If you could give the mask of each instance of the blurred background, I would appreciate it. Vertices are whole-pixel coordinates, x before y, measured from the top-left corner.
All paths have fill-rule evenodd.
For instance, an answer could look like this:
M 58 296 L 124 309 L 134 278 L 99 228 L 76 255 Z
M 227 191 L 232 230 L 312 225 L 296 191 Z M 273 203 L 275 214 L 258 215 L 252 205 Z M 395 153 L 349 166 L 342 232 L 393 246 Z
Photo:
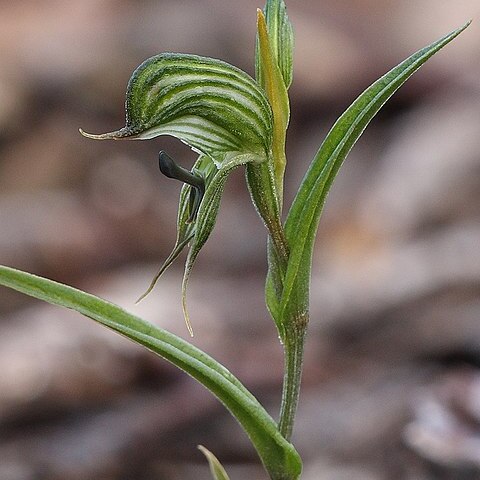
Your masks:
M 304 480 L 480 479 L 480 252 L 480 5 L 478 0 L 443 2 L 436 0 L 304 0 L 287 2 L 296 37 L 291 127 L 289 132 L 286 201 L 288 206 L 312 157 L 332 123 L 365 87 L 413 52 L 473 18 L 472 26 L 413 77 L 373 122 L 350 155 L 330 195 L 319 232 L 312 284 L 312 320 L 307 346 L 303 387 L 294 440 L 305 461 Z M 123 126 L 125 86 L 134 68 L 149 56 L 168 50 L 218 57 L 253 73 L 256 1 L 205 0 L 0 1 L 0 262 L 77 286 L 112 301 L 186 338 L 180 303 L 181 260 L 170 269 L 144 303 L 134 305 L 174 243 L 176 207 L 180 184 L 160 176 L 156 160 L 161 148 L 188 167 L 196 156 L 179 142 L 165 137 L 143 142 L 95 142 L 81 137 L 77 128 L 99 133 Z M 2 288 L 0 292 L 0 479 L 5 480 L 203 480 L 211 477 L 196 444 L 203 444 L 221 458 L 233 480 L 266 478 L 244 434 L 216 400 L 183 374 L 151 354 L 74 313 L 49 306 Z M 229 179 L 216 229 L 200 256 L 190 281 L 189 301 L 196 344 L 225 364 L 277 415 L 283 370 L 282 351 L 264 305 L 265 230 L 251 205 L 240 169 Z

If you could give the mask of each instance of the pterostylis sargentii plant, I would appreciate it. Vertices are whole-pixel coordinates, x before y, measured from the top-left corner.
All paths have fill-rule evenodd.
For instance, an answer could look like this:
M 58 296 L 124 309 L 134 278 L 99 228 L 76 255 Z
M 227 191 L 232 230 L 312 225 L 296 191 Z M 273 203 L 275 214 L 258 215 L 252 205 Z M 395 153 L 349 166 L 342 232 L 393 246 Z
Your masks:
M 463 31 L 467 24 L 413 54 L 366 89 L 340 117 L 326 136 L 304 177 L 292 204 L 286 210 L 283 199 L 283 185 L 287 162 L 285 148 L 290 109 L 288 91 L 293 79 L 293 29 L 287 14 L 284 0 L 267 0 L 264 10 L 257 10 L 257 36 L 255 56 L 255 78 L 224 61 L 188 54 L 162 53 L 143 62 L 133 73 L 128 83 L 126 97 L 126 125 L 118 131 L 99 135 L 80 132 L 86 137 L 103 140 L 149 139 L 162 135 L 170 135 L 189 145 L 199 156 L 190 169 L 180 165 L 165 152 L 159 152 L 159 169 L 165 176 L 182 181 L 177 218 L 177 239 L 172 251 L 159 270 L 144 295 L 151 292 L 160 276 L 184 250 L 188 250 L 183 281 L 183 308 L 189 333 L 193 333 L 186 302 L 187 285 L 195 260 L 214 228 L 227 177 L 234 169 L 243 168 L 253 204 L 266 227 L 268 238 L 267 254 L 268 268 L 265 291 L 266 302 L 285 352 L 285 369 L 280 413 L 275 420 L 232 373 L 193 344 L 153 325 L 100 298 L 56 282 L 8 267 L 0 266 L 0 284 L 48 302 L 78 311 L 82 314 L 144 346 L 186 372 L 201 383 L 219 399 L 237 420 L 250 439 L 269 477 L 274 480 L 295 480 L 300 478 L 302 469 L 300 456 L 290 441 L 299 397 L 305 339 L 309 322 L 309 296 L 312 256 L 317 229 L 326 197 L 345 158 L 373 117 L 404 82 L 431 57 Z M 228 480 L 227 473 L 215 456 L 202 446 L 215 480 Z

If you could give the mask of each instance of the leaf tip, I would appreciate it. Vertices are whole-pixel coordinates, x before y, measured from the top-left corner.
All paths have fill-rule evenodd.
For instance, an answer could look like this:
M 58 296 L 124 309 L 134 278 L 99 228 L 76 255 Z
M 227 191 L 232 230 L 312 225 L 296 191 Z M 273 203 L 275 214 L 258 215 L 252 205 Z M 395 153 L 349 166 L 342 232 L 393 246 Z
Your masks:
M 230 480 L 224 468 L 214 454 L 202 445 L 198 445 L 197 447 L 203 454 L 206 458 L 209 464 L 211 472 L 215 479 L 216 480 Z
M 466 23 L 457 29 L 452 32 L 451 35 L 453 35 L 455 37 L 461 33 L 469 27 L 473 21 L 473 19 L 469 19 Z

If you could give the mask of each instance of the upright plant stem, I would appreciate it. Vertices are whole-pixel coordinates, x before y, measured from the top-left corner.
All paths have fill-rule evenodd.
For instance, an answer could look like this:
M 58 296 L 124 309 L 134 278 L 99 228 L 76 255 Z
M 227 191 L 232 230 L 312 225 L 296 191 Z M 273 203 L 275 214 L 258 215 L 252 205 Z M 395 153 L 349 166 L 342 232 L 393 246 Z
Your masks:
M 284 350 L 284 375 L 281 406 L 279 422 L 279 430 L 283 437 L 289 441 L 292 435 L 295 417 L 299 398 L 304 356 L 304 348 L 306 333 L 308 322 L 308 312 L 291 319 L 285 331 Z
M 291 439 L 299 398 L 303 365 L 305 340 L 309 319 L 309 313 L 297 303 L 297 308 L 293 308 L 293 312 L 280 319 L 283 331 L 282 338 L 284 349 L 284 374 L 281 407 L 278 426 L 280 432 L 287 441 Z M 274 225 L 279 228 L 273 228 L 267 224 L 269 231 L 273 256 L 269 256 L 269 261 L 274 262 L 270 266 L 276 286 L 277 295 L 281 296 L 289 258 L 289 248 L 283 226 Z

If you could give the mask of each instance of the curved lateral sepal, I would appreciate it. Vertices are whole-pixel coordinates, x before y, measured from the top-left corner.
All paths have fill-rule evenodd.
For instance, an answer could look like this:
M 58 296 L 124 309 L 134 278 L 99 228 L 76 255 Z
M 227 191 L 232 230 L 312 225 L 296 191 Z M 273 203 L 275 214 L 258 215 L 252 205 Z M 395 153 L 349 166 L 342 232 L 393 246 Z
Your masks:
M 185 320 L 191 336 L 193 332 L 188 312 L 186 299 L 188 283 L 192 269 L 200 251 L 209 237 L 215 225 L 225 184 L 229 174 L 236 168 L 247 163 L 254 163 L 258 162 L 258 157 L 247 154 L 232 154 L 231 158 L 225 161 L 221 167 L 213 173 L 212 177 L 208 184 L 198 212 L 195 224 L 195 234 L 193 238 L 186 262 L 182 284 L 182 304 Z
M 191 213 L 190 208 L 190 197 L 191 187 L 188 185 L 183 185 L 180 194 L 177 218 L 177 235 L 175 244 L 172 251 L 166 259 L 151 282 L 148 288 L 139 298 L 136 302 L 137 304 L 146 297 L 151 292 L 162 275 L 173 263 L 183 250 L 193 238 L 195 234 L 195 222 L 190 222 Z M 197 160 L 191 170 L 200 173 L 203 177 L 207 187 L 214 175 L 216 168 L 211 159 L 207 156 L 202 155 Z

